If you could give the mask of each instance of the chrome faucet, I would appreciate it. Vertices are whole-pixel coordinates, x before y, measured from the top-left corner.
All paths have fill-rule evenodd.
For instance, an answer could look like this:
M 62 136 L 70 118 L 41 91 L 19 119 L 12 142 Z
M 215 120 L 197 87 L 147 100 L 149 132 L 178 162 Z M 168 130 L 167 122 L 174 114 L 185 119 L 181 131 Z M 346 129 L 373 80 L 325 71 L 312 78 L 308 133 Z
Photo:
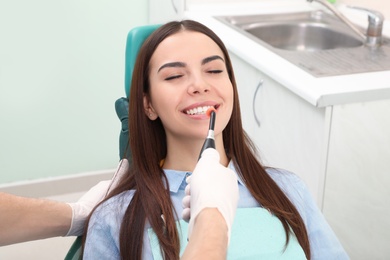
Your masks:
M 380 12 L 360 7 L 348 6 L 350 8 L 363 11 L 368 14 L 368 25 L 366 35 L 360 31 L 358 27 L 352 23 L 338 10 L 331 4 L 326 0 L 306 0 L 311 3 L 314 1 L 319 3 L 325 6 L 331 11 L 341 20 L 353 30 L 360 37 L 364 40 L 366 46 L 371 47 L 379 47 L 382 42 L 382 32 L 384 17 Z

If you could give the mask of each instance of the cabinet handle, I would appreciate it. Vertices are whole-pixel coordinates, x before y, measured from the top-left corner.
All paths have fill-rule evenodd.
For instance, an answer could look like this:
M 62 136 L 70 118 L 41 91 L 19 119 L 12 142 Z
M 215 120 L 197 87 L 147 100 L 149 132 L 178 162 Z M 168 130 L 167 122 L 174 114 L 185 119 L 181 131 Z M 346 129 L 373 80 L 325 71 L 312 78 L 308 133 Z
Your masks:
M 258 126 L 259 128 L 261 125 L 260 121 L 257 116 L 255 107 L 256 99 L 257 94 L 261 86 L 263 85 L 264 81 L 265 80 L 261 79 L 258 84 L 255 91 L 253 98 L 253 106 L 252 104 L 254 118 L 256 123 Z
M 177 7 L 175 5 L 174 0 L 171 0 L 171 3 L 176 14 L 178 13 Z

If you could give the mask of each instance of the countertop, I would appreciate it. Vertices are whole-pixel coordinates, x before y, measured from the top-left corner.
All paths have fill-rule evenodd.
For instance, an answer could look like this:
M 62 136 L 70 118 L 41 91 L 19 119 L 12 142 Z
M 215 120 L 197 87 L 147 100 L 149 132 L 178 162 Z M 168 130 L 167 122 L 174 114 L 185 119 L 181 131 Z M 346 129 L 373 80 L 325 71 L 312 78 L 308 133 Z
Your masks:
M 284 59 L 251 39 L 219 21 L 213 17 L 224 15 L 261 14 L 305 11 L 310 10 L 323 9 L 321 5 L 287 0 L 288 1 L 272 1 L 231 3 L 217 4 L 194 4 L 188 7 L 184 14 L 184 18 L 196 20 L 206 25 L 219 35 L 224 42 L 228 50 L 240 57 L 259 70 L 272 78 L 314 106 L 319 107 L 371 101 L 383 99 L 390 99 L 390 70 L 384 71 L 325 77 L 315 77 Z M 367 28 L 367 16 L 356 15 L 356 11 L 351 11 L 339 6 L 340 10 L 353 22 Z M 383 33 L 386 37 L 390 36 L 390 21 L 386 20 L 384 25 Z

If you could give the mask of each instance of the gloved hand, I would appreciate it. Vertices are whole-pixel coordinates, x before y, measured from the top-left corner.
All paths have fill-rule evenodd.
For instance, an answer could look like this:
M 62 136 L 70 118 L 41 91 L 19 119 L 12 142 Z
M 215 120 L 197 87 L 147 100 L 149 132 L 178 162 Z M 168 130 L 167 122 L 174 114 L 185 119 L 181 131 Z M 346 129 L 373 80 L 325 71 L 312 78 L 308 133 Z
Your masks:
M 106 195 L 114 188 L 115 188 L 120 180 L 126 173 L 129 167 L 129 163 L 126 159 L 120 160 L 120 162 L 112 179 L 110 180 L 100 182 L 88 191 L 75 203 L 68 203 L 72 209 L 72 220 L 70 228 L 68 232 L 65 236 L 79 236 L 83 234 L 85 221 L 92 210 L 99 202 L 103 200 Z
M 188 237 L 190 237 L 193 229 L 194 222 L 198 214 L 205 208 L 217 208 L 224 218 L 228 228 L 228 237 L 230 242 L 230 232 L 233 222 L 239 197 L 237 177 L 235 173 L 230 169 L 225 167 L 219 163 L 220 157 L 218 151 L 212 148 L 209 148 L 204 151 L 191 176 L 187 178 L 187 185 L 185 190 L 186 196 L 182 199 L 184 209 L 182 215 L 183 219 L 190 222 L 189 223 Z

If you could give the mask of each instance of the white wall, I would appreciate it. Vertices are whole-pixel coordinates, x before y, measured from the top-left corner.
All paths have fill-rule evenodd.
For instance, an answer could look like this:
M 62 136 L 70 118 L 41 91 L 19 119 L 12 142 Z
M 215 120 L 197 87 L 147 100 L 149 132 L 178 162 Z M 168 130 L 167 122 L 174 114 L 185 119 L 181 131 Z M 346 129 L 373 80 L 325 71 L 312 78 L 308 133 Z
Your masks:
M 390 20 L 390 1 L 386 0 L 336 0 L 336 3 L 340 3 L 358 6 L 362 7 L 369 8 L 382 12 L 387 20 Z M 262 0 L 186 0 L 190 3 L 226 3 L 249 2 L 259 2 L 264 1 Z M 291 0 L 294 1 L 300 1 L 304 2 L 307 0 Z M 265 1 L 269 1 L 271 0 L 263 0 Z
M 341 0 L 338 2 L 345 4 L 351 5 L 352 6 L 356 6 L 368 8 L 378 11 L 379 11 L 384 15 L 386 20 L 390 20 L 390 1 L 386 0 Z
M 124 95 L 124 50 L 127 33 L 133 26 L 147 23 L 147 1 L 129 0 L 102 1 L 82 0 L 54 1 L 48 0 L 16 0 L 10 1 L 0 0 L 0 184 L 16 181 L 79 173 L 114 168 L 118 160 L 118 136 L 120 125 L 115 113 L 114 106 L 115 100 Z

